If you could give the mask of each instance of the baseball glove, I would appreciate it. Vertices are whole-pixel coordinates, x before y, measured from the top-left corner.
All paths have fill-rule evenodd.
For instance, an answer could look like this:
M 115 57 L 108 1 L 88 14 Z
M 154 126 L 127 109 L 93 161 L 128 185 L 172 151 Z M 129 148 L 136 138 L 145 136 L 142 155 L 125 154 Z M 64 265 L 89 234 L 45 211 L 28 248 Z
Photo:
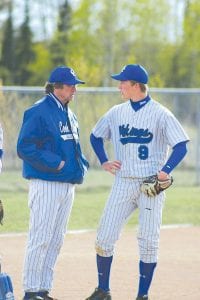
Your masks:
M 157 175 L 153 175 L 148 177 L 143 181 L 143 182 L 141 186 L 141 191 L 147 195 L 147 196 L 152 197 L 156 196 L 157 195 L 161 192 L 163 191 L 172 185 L 173 181 L 173 177 L 171 176 L 167 177 L 169 178 L 165 180 L 159 180 Z
M 0 224 L 3 225 L 3 223 L 4 211 L 2 202 L 0 199 Z

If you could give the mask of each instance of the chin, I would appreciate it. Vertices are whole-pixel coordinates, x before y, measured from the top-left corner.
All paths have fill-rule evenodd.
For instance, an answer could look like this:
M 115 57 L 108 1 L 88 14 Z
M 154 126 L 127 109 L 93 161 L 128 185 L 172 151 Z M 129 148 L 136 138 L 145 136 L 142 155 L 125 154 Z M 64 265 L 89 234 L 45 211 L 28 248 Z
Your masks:
M 121 92 L 121 96 L 123 99 L 127 99 L 127 97 L 122 93 Z

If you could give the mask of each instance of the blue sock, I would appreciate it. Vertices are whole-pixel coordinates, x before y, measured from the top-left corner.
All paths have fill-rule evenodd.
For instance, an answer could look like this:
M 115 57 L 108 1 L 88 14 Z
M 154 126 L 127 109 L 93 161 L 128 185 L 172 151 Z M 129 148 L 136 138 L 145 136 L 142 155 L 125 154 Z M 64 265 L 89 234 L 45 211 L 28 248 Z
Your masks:
M 149 288 L 153 277 L 154 270 L 155 268 L 157 263 L 145 263 L 141 261 L 140 260 L 139 267 L 140 274 L 139 285 L 138 296 L 141 296 L 148 295 Z
M 37 295 L 37 292 L 25 292 L 24 298 L 22 299 L 27 300 Z
M 38 293 L 37 291 L 37 296 L 43 297 L 47 295 L 48 293 L 48 291 L 39 291 Z
M 99 256 L 98 253 L 96 257 L 97 261 L 98 277 L 98 283 L 99 281 L 98 287 L 104 290 L 105 291 L 109 291 L 109 285 L 110 273 L 111 265 L 113 257 L 114 256 L 106 257 Z
M 28 300 L 33 297 L 36 296 L 44 297 L 45 296 L 48 294 L 48 291 L 40 291 L 36 292 L 25 292 L 24 300 Z

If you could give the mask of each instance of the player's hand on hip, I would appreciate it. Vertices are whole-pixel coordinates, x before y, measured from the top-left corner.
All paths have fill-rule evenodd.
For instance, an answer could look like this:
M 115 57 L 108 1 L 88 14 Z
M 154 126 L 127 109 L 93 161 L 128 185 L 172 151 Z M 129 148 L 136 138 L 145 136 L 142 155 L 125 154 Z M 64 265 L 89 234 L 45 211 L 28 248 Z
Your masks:
M 116 171 L 120 169 L 121 167 L 121 162 L 117 160 L 113 161 L 107 161 L 102 164 L 102 166 L 104 170 L 109 172 L 114 175 L 115 175 Z

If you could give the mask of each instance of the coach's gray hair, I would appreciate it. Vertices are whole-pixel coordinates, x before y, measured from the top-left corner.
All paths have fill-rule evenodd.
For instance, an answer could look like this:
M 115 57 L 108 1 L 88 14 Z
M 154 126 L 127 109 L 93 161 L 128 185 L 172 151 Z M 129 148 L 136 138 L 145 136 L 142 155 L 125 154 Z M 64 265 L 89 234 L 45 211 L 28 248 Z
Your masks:
M 53 93 L 54 91 L 54 89 L 61 89 L 63 88 L 63 84 L 61 83 L 52 83 L 46 82 L 45 87 L 45 94 Z

